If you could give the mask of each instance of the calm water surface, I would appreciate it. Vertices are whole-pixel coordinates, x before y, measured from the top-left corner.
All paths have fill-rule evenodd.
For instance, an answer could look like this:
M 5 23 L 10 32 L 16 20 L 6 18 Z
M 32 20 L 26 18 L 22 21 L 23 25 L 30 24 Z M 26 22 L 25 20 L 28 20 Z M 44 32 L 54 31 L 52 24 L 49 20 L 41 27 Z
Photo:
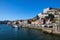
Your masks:
M 20 28 L 19 30 L 16 28 L 12 28 L 10 25 L 0 24 L 0 40 L 60 40 L 60 36 L 57 36 L 46 34 L 39 30 L 33 29 L 24 28 Z

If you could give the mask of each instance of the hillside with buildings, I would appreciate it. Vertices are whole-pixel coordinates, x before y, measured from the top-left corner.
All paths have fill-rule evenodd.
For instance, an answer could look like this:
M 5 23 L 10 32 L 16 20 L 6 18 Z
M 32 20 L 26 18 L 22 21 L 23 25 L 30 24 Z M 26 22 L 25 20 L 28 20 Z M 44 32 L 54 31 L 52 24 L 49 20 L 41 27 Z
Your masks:
M 13 24 L 17 24 L 18 22 L 18 24 L 22 23 L 29 24 L 43 24 L 52 23 L 56 23 L 56 21 L 57 21 L 59 17 L 60 9 L 58 8 L 47 8 L 45 9 L 44 9 L 42 13 L 40 13 L 35 17 L 31 19 L 25 20 L 19 20 L 8 22 L 8 24 L 12 23 Z
M 37 28 L 40 27 L 40 29 L 42 28 L 44 30 L 44 29 L 49 32 L 53 32 L 53 33 L 60 33 L 60 8 L 45 8 L 45 9 L 44 8 L 42 13 L 39 13 L 37 16 L 31 19 L 28 19 L 28 20 L 16 20 L 16 21 L 12 21 L 7 23 L 7 24 L 10 24 L 10 25 L 17 25 L 17 26 L 32 27 L 32 26 L 35 26 L 33 28 Z M 48 28 L 46 29 L 46 28 Z M 49 29 L 47 30 L 47 29 Z

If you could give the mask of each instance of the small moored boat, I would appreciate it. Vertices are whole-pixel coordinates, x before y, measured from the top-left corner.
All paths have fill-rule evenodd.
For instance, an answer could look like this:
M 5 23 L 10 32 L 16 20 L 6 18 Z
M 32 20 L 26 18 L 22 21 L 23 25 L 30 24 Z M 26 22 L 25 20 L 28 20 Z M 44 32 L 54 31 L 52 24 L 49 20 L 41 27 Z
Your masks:
M 14 28 L 19 27 L 17 25 L 13 25 Z

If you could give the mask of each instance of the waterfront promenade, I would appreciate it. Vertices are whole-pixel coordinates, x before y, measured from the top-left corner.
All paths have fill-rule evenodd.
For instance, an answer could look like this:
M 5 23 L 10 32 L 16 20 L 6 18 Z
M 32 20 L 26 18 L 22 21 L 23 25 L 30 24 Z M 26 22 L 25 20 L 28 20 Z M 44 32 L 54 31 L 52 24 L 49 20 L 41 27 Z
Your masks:
M 26 28 L 30 28 L 40 30 L 46 33 L 53 34 L 55 34 L 60 35 L 60 30 L 58 30 L 57 26 L 53 26 L 53 28 L 43 27 L 42 25 L 34 24 L 16 24 L 18 25 L 14 24 L 18 27 Z

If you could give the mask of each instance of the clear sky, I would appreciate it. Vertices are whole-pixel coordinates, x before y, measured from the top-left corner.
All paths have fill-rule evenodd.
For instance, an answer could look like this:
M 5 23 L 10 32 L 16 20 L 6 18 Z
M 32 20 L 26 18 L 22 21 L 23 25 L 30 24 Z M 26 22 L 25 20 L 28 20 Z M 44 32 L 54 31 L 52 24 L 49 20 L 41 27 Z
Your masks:
M 60 0 L 0 0 L 0 20 L 16 20 L 25 19 L 29 19 L 35 17 L 38 13 L 42 12 L 44 8 L 51 7 L 56 8 L 60 8 Z

